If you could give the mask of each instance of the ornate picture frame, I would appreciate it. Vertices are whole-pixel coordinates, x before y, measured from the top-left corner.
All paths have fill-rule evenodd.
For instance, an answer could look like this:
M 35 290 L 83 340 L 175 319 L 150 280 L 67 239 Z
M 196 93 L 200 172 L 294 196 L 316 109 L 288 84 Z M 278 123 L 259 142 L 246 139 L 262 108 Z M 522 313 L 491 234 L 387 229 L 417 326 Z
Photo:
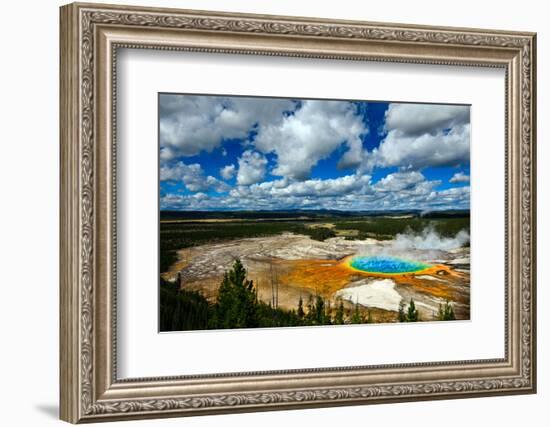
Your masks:
M 76 3 L 61 7 L 60 120 L 61 151 L 60 260 L 60 417 L 71 423 L 300 408 L 530 393 L 536 392 L 536 191 L 535 150 L 536 35 L 531 33 L 360 22 Z M 195 376 L 117 379 L 116 288 L 117 246 L 116 223 L 116 61 L 119 48 L 166 50 L 387 62 L 502 68 L 506 73 L 505 104 L 506 170 L 505 255 L 505 357 L 500 359 L 309 369 Z

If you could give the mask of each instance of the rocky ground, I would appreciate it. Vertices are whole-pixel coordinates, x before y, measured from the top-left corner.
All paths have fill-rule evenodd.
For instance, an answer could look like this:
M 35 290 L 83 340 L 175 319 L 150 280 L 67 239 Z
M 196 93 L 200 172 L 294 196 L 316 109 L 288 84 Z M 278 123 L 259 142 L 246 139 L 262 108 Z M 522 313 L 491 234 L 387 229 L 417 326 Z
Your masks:
M 357 302 L 364 310 L 369 309 L 376 322 L 393 321 L 400 303 L 408 303 L 413 298 L 423 320 L 432 320 L 440 305 L 448 301 L 452 302 L 458 319 L 468 319 L 470 303 L 470 265 L 469 248 L 423 249 L 398 245 L 394 241 L 362 240 L 347 240 L 343 236 L 320 241 L 312 240 L 307 236 L 285 233 L 276 236 L 242 239 L 184 249 L 178 252 L 179 259 L 163 277 L 173 282 L 180 273 L 184 287 L 200 290 L 207 298 L 214 299 L 224 272 L 230 268 L 236 258 L 240 258 L 248 271 L 249 278 L 254 280 L 260 299 L 270 303 L 273 297 L 273 288 L 277 288 L 278 306 L 288 309 L 295 308 L 301 296 L 306 302 L 310 295 L 320 294 L 334 306 L 340 298 L 345 301 L 348 310 Z M 345 259 L 350 256 L 376 254 L 399 256 L 429 263 L 434 267 L 419 274 L 407 274 L 386 276 L 354 271 L 347 266 Z

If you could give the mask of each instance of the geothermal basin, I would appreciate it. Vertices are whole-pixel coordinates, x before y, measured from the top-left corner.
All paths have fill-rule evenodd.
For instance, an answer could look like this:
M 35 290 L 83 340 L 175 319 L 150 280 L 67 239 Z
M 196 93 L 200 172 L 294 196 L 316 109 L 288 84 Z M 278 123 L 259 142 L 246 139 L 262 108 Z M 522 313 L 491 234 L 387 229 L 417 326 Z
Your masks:
M 308 297 L 322 296 L 333 308 L 343 299 L 347 311 L 354 309 L 355 303 L 365 310 L 369 309 L 376 323 L 395 321 L 400 302 L 407 304 L 413 299 L 423 319 L 430 320 L 437 314 L 440 305 L 448 301 L 452 302 L 457 319 L 469 319 L 470 298 L 469 247 L 447 248 L 442 251 L 395 247 L 395 241 L 379 241 L 374 239 L 348 240 L 343 237 L 336 237 L 320 241 L 313 240 L 307 236 L 289 233 L 278 235 L 237 239 L 228 242 L 210 243 L 178 250 L 178 260 L 163 276 L 165 280 L 175 281 L 179 274 L 186 289 L 199 291 L 210 300 L 215 300 L 224 272 L 230 268 L 237 257 L 242 261 L 260 299 L 268 304 L 272 299 L 274 282 L 278 289 L 278 307 L 295 310 L 299 300 L 308 301 Z

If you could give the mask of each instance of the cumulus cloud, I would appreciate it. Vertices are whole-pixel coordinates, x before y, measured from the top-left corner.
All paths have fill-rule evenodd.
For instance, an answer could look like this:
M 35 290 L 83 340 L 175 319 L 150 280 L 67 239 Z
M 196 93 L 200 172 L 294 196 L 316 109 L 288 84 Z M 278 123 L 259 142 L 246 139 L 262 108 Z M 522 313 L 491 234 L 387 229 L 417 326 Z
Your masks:
M 453 206 L 454 203 L 458 207 L 463 206 L 467 203 L 469 206 L 470 195 L 471 193 L 469 185 L 465 187 L 455 187 L 440 191 L 437 198 L 436 204 L 442 206 Z
M 424 176 L 418 171 L 411 171 L 409 172 L 400 172 L 389 174 L 385 177 L 378 181 L 375 186 L 377 190 L 384 192 L 392 192 L 415 188 L 414 187 L 425 180 Z
M 280 197 L 305 197 L 309 196 L 316 197 L 339 196 L 349 194 L 357 196 L 363 195 L 373 191 L 370 186 L 370 181 L 371 177 L 368 175 L 349 175 L 338 178 L 321 180 L 322 179 L 312 179 L 304 181 L 300 181 L 290 182 L 284 179 L 280 180 L 265 182 L 247 187 L 239 187 L 231 191 L 231 195 L 237 197 L 255 196 L 279 198 Z
M 182 181 L 188 190 L 194 192 L 200 192 L 212 189 L 218 193 L 229 191 L 230 187 L 226 184 L 212 176 L 205 176 L 201 166 L 198 164 L 186 164 L 180 161 L 173 165 L 165 165 L 160 168 L 160 181 L 170 181 L 175 182 Z
M 463 172 L 456 172 L 449 181 L 451 183 L 463 183 L 468 182 L 470 181 L 470 177 Z
M 470 187 L 466 186 L 438 191 L 441 180 L 427 180 L 422 172 L 424 168 L 465 164 L 469 162 L 470 146 L 469 107 L 415 104 L 390 104 L 381 129 L 382 139 L 377 147 L 369 151 L 363 147 L 363 138 L 370 132 L 358 103 L 344 101 L 292 100 L 207 96 L 162 95 L 160 99 L 161 181 L 182 182 L 190 193 L 165 194 L 161 199 L 162 209 L 340 209 L 345 210 L 424 209 L 469 208 Z M 227 158 L 218 172 L 221 179 L 206 175 L 199 163 L 186 164 L 182 158 L 215 151 Z M 351 169 L 347 175 L 334 178 L 311 177 L 312 170 L 317 164 L 335 154 L 339 156 L 338 169 Z M 371 182 L 372 169 L 391 167 L 397 169 L 375 183 Z M 241 147 L 235 160 L 233 147 L 228 154 L 223 145 L 226 140 L 239 140 Z M 450 179 L 450 183 L 468 183 L 470 178 L 463 172 L 458 172 Z M 268 172 L 278 178 L 265 181 Z
M 398 131 L 390 131 L 378 147 L 365 155 L 365 165 L 367 170 L 378 166 L 385 167 L 396 166 L 404 168 L 420 169 L 425 167 L 454 166 L 469 162 L 470 148 L 470 125 L 460 125 L 448 131 L 440 130 L 434 134 L 428 133 L 418 136 L 411 136 L 403 134 Z
M 374 188 L 379 196 L 376 201 L 378 209 L 415 209 L 421 206 L 427 206 L 432 204 L 438 197 L 438 193 L 435 188 L 442 183 L 440 180 L 427 181 L 423 174 L 417 171 L 401 171 L 395 173 L 389 174 L 374 185 Z
M 393 103 L 389 107 L 385 114 L 385 127 L 388 132 L 394 130 L 408 136 L 420 136 L 426 134 L 436 135 L 440 129 L 450 129 L 457 126 L 469 124 L 470 120 L 470 106 L 465 106 L 451 105 L 429 104 Z
M 283 112 L 295 110 L 296 102 L 286 99 L 269 99 L 269 103 L 263 98 L 251 98 L 162 94 L 160 98 L 160 130 L 161 160 L 165 161 L 184 156 L 193 156 L 198 154 L 202 151 L 211 152 L 216 148 L 220 147 L 224 139 L 247 138 L 251 130 L 259 123 L 277 123 L 283 119 Z
M 265 175 L 266 171 L 267 159 L 260 153 L 248 150 L 243 152 L 241 157 L 238 161 L 239 167 L 237 175 L 237 183 L 244 186 L 254 184 L 262 181 Z
M 302 102 L 301 107 L 278 123 L 260 124 L 257 135 L 253 142 L 256 149 L 264 153 L 275 153 L 277 157 L 277 165 L 271 172 L 276 175 L 296 180 L 304 180 L 309 178 L 311 170 L 319 161 L 328 157 L 335 150 L 345 144 L 347 151 L 342 161 L 342 166 L 348 167 L 359 163 L 361 159 L 357 157 L 361 150 L 362 146 L 361 136 L 369 132 L 367 128 L 353 103 L 342 101 L 327 101 L 310 100 Z
M 420 169 L 427 167 L 452 166 L 468 163 L 470 155 L 470 137 L 469 106 L 409 104 L 390 104 L 385 116 L 384 130 L 386 134 L 378 147 L 369 152 L 363 150 L 361 169 L 368 171 L 378 167 L 393 167 Z
M 236 173 L 236 169 L 234 164 L 230 164 L 220 169 L 220 175 L 223 179 L 228 180 L 229 180 L 234 177 Z
M 170 208 L 191 210 L 206 209 L 331 209 L 350 210 L 417 209 L 434 210 L 452 208 L 465 208 L 469 206 L 469 187 L 453 188 L 439 191 L 435 188 L 442 182 L 428 180 L 414 172 L 398 172 L 382 183 L 372 184 L 370 175 L 353 174 L 331 179 L 311 179 L 303 181 L 293 181 L 282 179 L 258 183 L 246 186 L 240 185 L 221 195 L 206 195 L 199 197 L 195 195 L 174 195 L 160 199 L 164 210 Z M 387 191 L 391 186 L 394 191 Z

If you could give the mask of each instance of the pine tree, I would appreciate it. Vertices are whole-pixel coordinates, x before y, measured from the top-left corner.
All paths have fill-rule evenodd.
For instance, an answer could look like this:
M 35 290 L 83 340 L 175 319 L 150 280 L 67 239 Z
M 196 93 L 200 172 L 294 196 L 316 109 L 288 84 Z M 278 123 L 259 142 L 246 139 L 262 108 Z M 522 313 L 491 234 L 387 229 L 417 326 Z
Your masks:
M 301 296 L 300 296 L 298 305 L 297 314 L 300 319 L 303 319 L 305 314 L 303 307 L 303 301 Z
M 325 305 L 325 311 L 324 322 L 323 324 L 327 325 L 331 325 L 332 323 L 332 310 L 330 302 L 328 299 Z
M 359 309 L 359 305 L 357 302 L 355 305 L 354 311 L 351 318 L 351 323 L 354 324 L 361 324 L 362 322 L 361 314 L 360 313 Z
M 456 318 L 452 304 L 451 305 L 448 301 L 446 305 L 448 308 L 446 311 L 446 320 L 456 320 Z
M 313 324 L 315 316 L 313 298 L 311 294 L 310 294 L 308 298 L 307 308 L 307 312 L 305 316 L 306 324 L 310 324 L 309 325 Z
M 449 303 L 449 301 L 446 301 L 445 306 L 440 305 L 439 303 L 439 308 L 437 316 L 437 320 L 443 321 L 456 320 L 455 314 L 454 311 L 452 304 Z
M 339 304 L 336 311 L 334 322 L 335 324 L 340 325 L 344 324 L 344 309 L 343 302 L 340 298 Z
M 401 301 L 399 305 L 398 316 L 398 321 L 400 322 L 404 322 L 408 319 L 406 319 L 406 315 L 404 309 L 404 303 L 402 302 Z
M 317 295 L 315 303 L 315 317 L 314 319 L 316 324 L 321 325 L 325 324 L 325 313 L 324 302 L 323 298 L 319 295 Z
M 407 322 L 414 322 L 418 321 L 419 316 L 418 311 L 415 306 L 414 302 L 411 297 L 408 309 L 406 319 Z
M 256 298 L 256 292 L 252 281 L 246 279 L 246 270 L 238 258 L 234 263 L 232 269 L 225 273 L 223 280 L 219 287 L 216 308 L 216 314 L 218 327 L 223 328 L 236 328 L 257 327 Z
M 440 302 L 440 304 L 438 306 L 438 312 L 436 316 L 435 315 L 436 320 L 443 321 L 444 319 L 444 312 L 443 307 Z

